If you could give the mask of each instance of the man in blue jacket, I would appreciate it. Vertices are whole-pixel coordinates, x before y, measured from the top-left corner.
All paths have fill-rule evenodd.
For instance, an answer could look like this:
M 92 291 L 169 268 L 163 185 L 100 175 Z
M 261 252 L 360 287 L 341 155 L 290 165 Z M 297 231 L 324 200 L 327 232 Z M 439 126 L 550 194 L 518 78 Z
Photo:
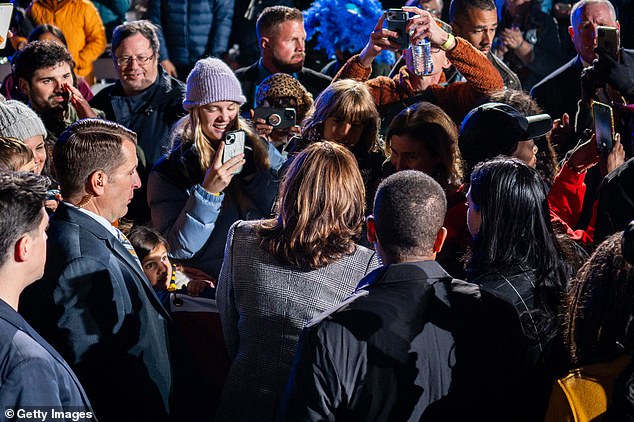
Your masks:
M 136 138 L 134 133 L 115 123 L 97 119 L 84 119 L 70 126 L 55 144 L 53 159 L 63 199 L 49 223 L 45 275 L 25 290 L 21 297 L 20 312 L 65 358 L 76 372 L 86 390 L 100 421 L 167 421 L 169 417 L 169 400 L 172 384 L 172 369 L 168 345 L 167 325 L 170 318 L 154 292 L 129 241 L 112 223 L 124 216 L 135 190 L 140 186 L 135 148 Z
M 24 410 L 35 410 L 46 411 L 49 418 L 51 410 L 84 413 L 77 420 L 86 421 L 95 419 L 87 396 L 76 376 L 65 361 L 17 312 L 19 296 L 23 289 L 42 276 L 46 258 L 46 231 L 48 217 L 44 207 L 48 183 L 47 179 L 31 173 L 0 172 L 0 281 L 0 372 L 0 408 L 5 420 L 21 419 L 20 412 Z

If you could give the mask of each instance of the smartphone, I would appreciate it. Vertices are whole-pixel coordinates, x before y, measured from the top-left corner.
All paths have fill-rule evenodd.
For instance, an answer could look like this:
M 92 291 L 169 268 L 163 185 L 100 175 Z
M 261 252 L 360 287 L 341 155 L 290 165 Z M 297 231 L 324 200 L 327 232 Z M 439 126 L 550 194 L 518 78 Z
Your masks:
M 0 42 L 0 49 L 5 49 L 8 37 L 8 33 L 12 15 L 13 9 L 13 3 L 0 3 L 0 35 L 2 38 Z
M 224 148 L 222 158 L 222 163 L 225 163 L 237 155 L 244 153 L 246 132 L 242 130 L 237 130 L 233 131 L 230 131 L 226 133 L 224 141 Z M 233 173 L 237 174 L 242 171 L 242 167 L 240 167 Z
M 401 50 L 409 49 L 410 42 L 408 33 L 406 31 L 406 26 L 409 19 L 409 13 L 399 8 L 390 8 L 386 13 L 387 29 L 395 32 L 398 34 L 397 38 L 393 39 L 399 46 Z
M 254 108 L 254 118 L 259 118 L 264 120 L 269 125 L 279 129 L 283 129 L 291 127 L 296 124 L 296 111 L 292 108 L 280 108 L 262 107 Z
M 619 33 L 618 29 L 614 27 L 604 26 L 597 26 L 597 46 L 607 51 L 610 56 L 619 62 Z
M 606 155 L 610 153 L 613 147 L 614 131 L 614 125 L 612 107 L 603 103 L 594 101 L 592 107 L 593 111 L 594 125 L 597 149 L 601 155 Z

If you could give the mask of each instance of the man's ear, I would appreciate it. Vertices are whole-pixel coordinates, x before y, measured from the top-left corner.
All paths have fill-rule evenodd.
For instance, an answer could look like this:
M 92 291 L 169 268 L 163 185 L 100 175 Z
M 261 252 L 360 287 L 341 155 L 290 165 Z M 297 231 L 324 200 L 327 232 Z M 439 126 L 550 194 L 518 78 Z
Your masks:
M 107 183 L 107 176 L 103 170 L 97 170 L 90 175 L 88 179 L 86 189 L 87 193 L 91 194 L 96 197 L 102 196 L 105 192 L 105 187 Z
M 452 64 L 448 57 L 447 59 L 447 57 L 445 53 L 445 58 L 443 62 L 442 67 L 443 69 L 447 69 L 451 68 Z
M 14 247 L 14 260 L 17 262 L 22 262 L 26 261 L 29 257 L 31 249 L 32 240 L 29 236 L 25 234 L 16 241 Z
M 30 86 L 26 79 L 22 78 L 19 78 L 18 83 L 18 87 L 21 93 L 28 97 L 29 97 L 30 93 Z
M 261 37 L 259 43 L 259 45 L 262 50 L 267 49 L 271 47 L 271 40 L 267 37 Z
M 441 251 L 447 236 L 447 230 L 445 227 L 441 227 L 437 233 L 436 238 L 434 242 L 433 248 L 435 253 L 437 253 Z
M 378 241 L 377 240 L 375 222 L 373 215 L 369 215 L 366 219 L 367 231 L 367 238 L 370 243 L 373 244 Z
M 568 26 L 568 33 L 572 41 L 573 38 L 574 40 L 574 28 L 572 26 Z

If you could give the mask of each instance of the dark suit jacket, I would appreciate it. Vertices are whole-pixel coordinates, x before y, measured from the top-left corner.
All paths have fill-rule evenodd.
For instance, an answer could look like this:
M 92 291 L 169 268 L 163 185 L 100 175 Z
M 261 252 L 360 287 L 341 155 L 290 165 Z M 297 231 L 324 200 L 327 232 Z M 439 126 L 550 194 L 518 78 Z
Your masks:
M 258 61 L 250 66 L 238 69 L 234 72 L 241 84 L 242 91 L 247 100 L 243 108 L 247 110 L 253 107 L 257 85 L 262 82 L 258 78 Z M 297 79 L 315 99 L 331 82 L 332 78 L 309 68 L 305 67 L 297 74 Z
M 15 409 L 30 406 L 53 406 L 58 410 L 65 409 L 75 411 L 93 412 L 86 394 L 79 381 L 63 358 L 12 308 L 0 299 L 0 360 L 0 409 Z M 94 420 L 94 417 L 89 417 L 84 420 Z
M 146 420 L 159 421 L 167 419 L 169 394 L 171 387 L 171 367 L 168 351 L 166 325 L 169 316 L 160 303 L 139 265 L 125 247 L 104 227 L 88 215 L 62 203 L 51 219 L 48 231 L 47 260 L 43 278 L 25 289 L 21 297 L 19 310 L 35 329 L 57 349 L 75 371 L 86 390 L 100 421 Z
M 572 127 L 574 127 L 574 122 L 577 109 L 577 103 L 581 96 L 581 89 L 580 76 L 583 69 L 583 65 L 578 55 L 563 66 L 562 66 L 546 77 L 533 87 L 530 93 L 532 97 L 536 100 L 539 106 L 554 119 L 561 118 L 563 113 L 568 113 Z M 560 154 L 565 154 L 566 151 L 560 151 Z

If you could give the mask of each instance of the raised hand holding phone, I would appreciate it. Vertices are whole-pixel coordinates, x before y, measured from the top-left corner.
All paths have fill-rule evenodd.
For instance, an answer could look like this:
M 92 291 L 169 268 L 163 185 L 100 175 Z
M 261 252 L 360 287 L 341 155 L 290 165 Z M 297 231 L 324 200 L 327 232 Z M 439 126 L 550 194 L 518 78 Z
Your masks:
M 224 162 L 223 161 L 225 143 L 220 141 L 211 165 L 206 172 L 201 186 L 207 191 L 215 195 L 219 195 L 231 182 L 237 170 L 243 166 L 245 162 L 243 153 L 236 155 Z

